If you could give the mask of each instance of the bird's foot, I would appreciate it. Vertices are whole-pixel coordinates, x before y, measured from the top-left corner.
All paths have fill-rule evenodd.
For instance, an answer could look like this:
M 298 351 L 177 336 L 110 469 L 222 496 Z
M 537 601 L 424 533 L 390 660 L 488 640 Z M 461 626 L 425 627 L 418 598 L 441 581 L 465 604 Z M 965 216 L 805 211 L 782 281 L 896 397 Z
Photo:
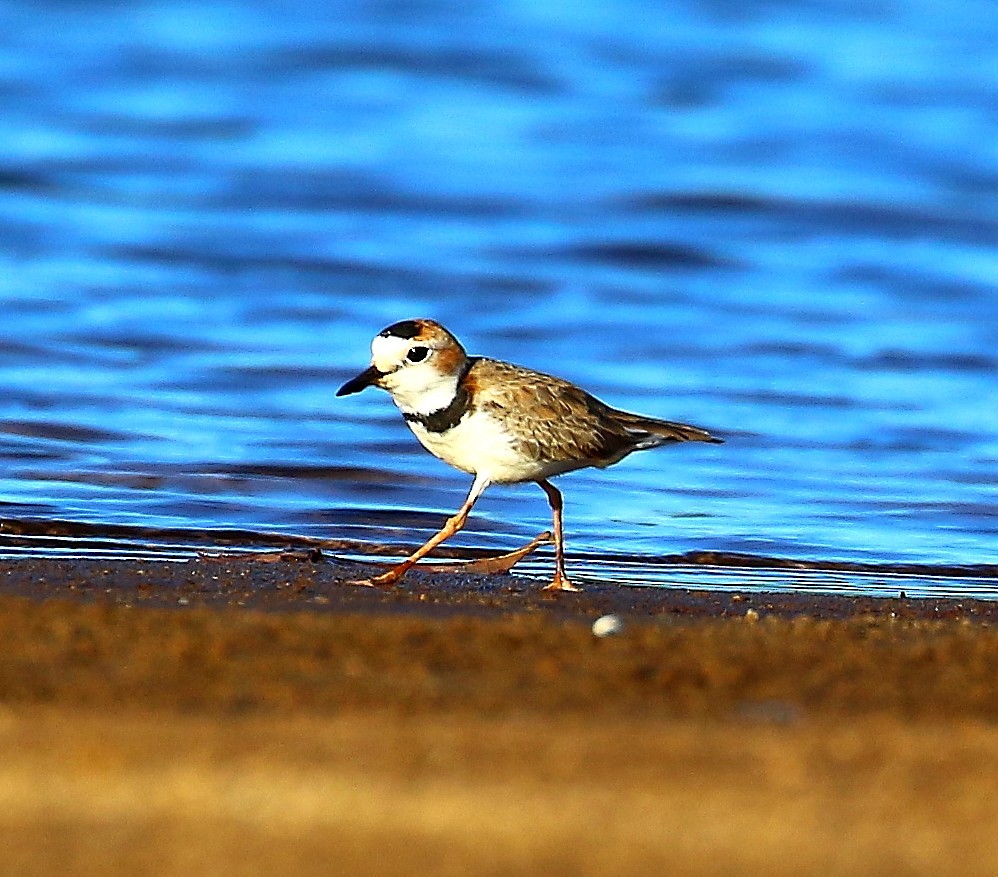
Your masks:
M 576 592 L 580 592 L 582 589 L 576 586 L 563 574 L 559 572 L 555 576 L 554 580 L 549 584 L 543 587 L 542 590 L 547 591 Z
M 532 541 L 521 548 L 503 555 L 475 560 L 460 565 L 460 571 L 477 573 L 496 574 L 508 572 L 519 562 L 542 545 L 552 543 L 553 537 L 550 531 L 546 531 L 535 537 Z
M 482 558 L 471 561 L 454 563 L 422 563 L 417 566 L 411 562 L 394 567 L 383 573 L 369 578 L 345 581 L 344 584 L 369 587 L 392 588 L 413 566 L 426 572 L 435 572 L 497 574 L 506 573 L 524 558 L 541 546 L 553 542 L 553 534 L 549 531 L 545 531 L 519 549 L 499 556 Z M 569 589 L 574 590 L 569 583 Z
M 394 568 L 385 573 L 367 578 L 360 579 L 344 580 L 342 584 L 353 586 L 389 589 L 393 587 L 402 576 Z

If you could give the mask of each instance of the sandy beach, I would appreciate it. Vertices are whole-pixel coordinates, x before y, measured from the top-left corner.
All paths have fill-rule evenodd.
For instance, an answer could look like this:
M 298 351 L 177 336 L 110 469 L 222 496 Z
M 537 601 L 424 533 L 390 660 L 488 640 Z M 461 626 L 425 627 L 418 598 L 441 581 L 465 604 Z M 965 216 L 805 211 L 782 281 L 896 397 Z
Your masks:
M 998 636 L 995 604 L 983 602 L 727 593 L 595 586 L 580 594 L 544 595 L 535 582 L 509 576 L 420 573 L 392 593 L 345 586 L 360 568 L 335 561 L 265 560 L 242 556 L 183 562 L 21 558 L 0 563 L 0 830 L 4 839 L 4 873 L 21 875 L 490 874 L 993 874 L 998 863 Z M 591 623 L 606 612 L 622 617 L 625 627 L 616 637 L 594 638 Z

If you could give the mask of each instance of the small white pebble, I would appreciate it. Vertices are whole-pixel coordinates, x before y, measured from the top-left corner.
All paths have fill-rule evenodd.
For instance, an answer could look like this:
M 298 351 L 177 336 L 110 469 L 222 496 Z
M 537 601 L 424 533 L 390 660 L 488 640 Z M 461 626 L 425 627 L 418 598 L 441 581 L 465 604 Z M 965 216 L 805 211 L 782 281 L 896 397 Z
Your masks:
M 593 622 L 592 629 L 592 633 L 597 637 L 601 638 L 620 634 L 624 628 L 624 621 L 619 617 L 609 613 L 598 618 Z
M 184 606 L 189 605 L 190 601 L 187 597 L 181 597 L 177 599 L 177 603 Z

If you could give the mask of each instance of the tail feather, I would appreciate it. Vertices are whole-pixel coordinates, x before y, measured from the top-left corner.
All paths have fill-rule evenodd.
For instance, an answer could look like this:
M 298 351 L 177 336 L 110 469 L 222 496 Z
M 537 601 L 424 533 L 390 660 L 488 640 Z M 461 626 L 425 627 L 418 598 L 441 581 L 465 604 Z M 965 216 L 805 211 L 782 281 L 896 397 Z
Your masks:
M 654 447 L 668 442 L 693 441 L 712 443 L 723 443 L 723 439 L 714 436 L 704 429 L 688 424 L 657 419 L 614 410 L 614 418 L 625 430 L 639 441 L 639 447 L 644 448 Z

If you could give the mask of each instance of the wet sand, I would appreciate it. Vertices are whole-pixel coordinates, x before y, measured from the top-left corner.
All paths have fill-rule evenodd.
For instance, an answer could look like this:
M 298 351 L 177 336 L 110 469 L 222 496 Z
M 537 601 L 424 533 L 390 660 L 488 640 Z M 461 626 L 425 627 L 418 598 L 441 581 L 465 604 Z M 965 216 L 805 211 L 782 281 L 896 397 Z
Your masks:
M 988 602 L 719 593 L 595 586 L 580 594 L 544 595 L 535 582 L 514 577 L 421 573 L 390 593 L 341 585 L 363 569 L 352 564 L 238 557 L 185 562 L 22 558 L 0 562 L 0 822 L 6 873 L 23 875 L 478 874 L 994 874 L 998 861 L 998 605 Z M 592 620 L 608 611 L 626 621 L 622 635 L 599 640 L 590 633 Z

